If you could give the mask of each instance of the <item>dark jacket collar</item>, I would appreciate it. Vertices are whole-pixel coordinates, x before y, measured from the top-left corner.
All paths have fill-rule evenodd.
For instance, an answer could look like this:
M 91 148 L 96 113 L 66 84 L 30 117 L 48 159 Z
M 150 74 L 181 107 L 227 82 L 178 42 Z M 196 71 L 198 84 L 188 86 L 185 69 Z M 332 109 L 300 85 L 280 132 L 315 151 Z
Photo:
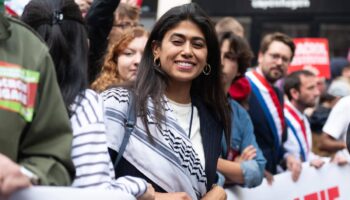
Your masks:
M 200 128 L 204 150 L 205 157 L 206 163 L 205 169 L 207 177 L 207 190 L 209 191 L 212 186 L 212 184 L 216 183 L 216 175 L 217 161 L 220 155 L 221 151 L 221 141 L 223 134 L 223 126 L 215 117 L 210 111 L 200 98 L 192 96 L 192 103 L 197 107 L 200 120 Z

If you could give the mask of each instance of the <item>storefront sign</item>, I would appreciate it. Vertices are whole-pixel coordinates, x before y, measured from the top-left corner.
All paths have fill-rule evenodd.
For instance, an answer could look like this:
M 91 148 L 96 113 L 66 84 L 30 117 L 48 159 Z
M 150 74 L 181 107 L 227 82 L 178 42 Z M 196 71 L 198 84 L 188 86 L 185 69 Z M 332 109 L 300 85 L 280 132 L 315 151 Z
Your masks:
M 295 14 L 297 13 L 303 16 L 308 15 L 320 15 L 324 18 L 324 14 L 333 14 L 337 16 L 348 16 L 350 13 L 350 1 L 346 0 L 278 0 L 222 0 L 218 1 L 212 0 L 191 0 L 197 3 L 211 16 L 249 16 L 256 15 L 271 16 L 278 17 L 285 14 L 291 18 L 297 18 L 301 16 Z M 169 0 L 167 0 L 167 2 L 172 2 Z M 152 0 L 147 0 L 149 1 L 154 1 Z M 146 2 L 148 1 L 144 0 Z
M 251 0 L 251 4 L 252 8 L 257 9 L 264 9 L 264 10 L 272 8 L 286 8 L 290 9 L 295 10 L 299 8 L 309 8 L 311 3 L 310 4 L 310 0 Z

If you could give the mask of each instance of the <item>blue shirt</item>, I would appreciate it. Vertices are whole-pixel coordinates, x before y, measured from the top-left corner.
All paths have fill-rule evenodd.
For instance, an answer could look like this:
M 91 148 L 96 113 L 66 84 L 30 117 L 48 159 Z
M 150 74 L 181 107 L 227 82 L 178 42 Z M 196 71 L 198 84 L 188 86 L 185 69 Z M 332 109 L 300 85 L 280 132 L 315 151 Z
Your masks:
M 266 161 L 261 150 L 257 144 L 256 139 L 254 133 L 253 125 L 248 113 L 245 109 L 234 100 L 230 98 L 229 101 L 232 111 L 231 128 L 232 126 L 231 143 L 231 149 L 238 152 L 240 155 L 244 149 L 250 145 L 253 145 L 256 149 L 256 157 L 251 160 L 241 162 L 241 168 L 243 172 L 244 180 L 244 187 L 254 187 L 260 185 L 264 176 L 264 172 Z M 227 153 L 227 147 L 228 146 L 224 145 L 223 150 Z

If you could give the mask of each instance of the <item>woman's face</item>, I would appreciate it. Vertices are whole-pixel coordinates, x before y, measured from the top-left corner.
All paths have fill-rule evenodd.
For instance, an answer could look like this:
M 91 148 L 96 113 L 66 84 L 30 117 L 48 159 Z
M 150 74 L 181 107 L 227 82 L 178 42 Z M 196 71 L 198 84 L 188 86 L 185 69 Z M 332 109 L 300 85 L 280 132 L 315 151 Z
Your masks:
M 230 48 L 230 43 L 228 39 L 224 40 L 221 46 L 221 62 L 223 66 L 222 73 L 222 81 L 224 85 L 225 89 L 226 93 L 227 92 L 231 84 L 234 79 L 238 74 L 238 65 L 237 60 L 234 55 L 234 54 Z
M 120 77 L 123 81 L 133 81 L 135 80 L 139 64 L 144 51 L 144 48 L 148 38 L 145 36 L 140 36 L 142 37 L 137 37 L 130 42 L 126 49 L 124 49 L 118 57 L 117 60 L 117 66 Z
M 153 47 L 153 51 L 155 58 L 160 58 L 161 69 L 170 77 L 169 84 L 175 83 L 186 82 L 191 83 L 202 71 L 204 67 L 207 63 L 207 56 L 208 52 L 206 40 L 204 35 L 198 26 L 189 20 L 186 20 L 181 22 L 172 29 L 166 32 L 162 41 L 161 40 L 161 44 L 155 43 Z

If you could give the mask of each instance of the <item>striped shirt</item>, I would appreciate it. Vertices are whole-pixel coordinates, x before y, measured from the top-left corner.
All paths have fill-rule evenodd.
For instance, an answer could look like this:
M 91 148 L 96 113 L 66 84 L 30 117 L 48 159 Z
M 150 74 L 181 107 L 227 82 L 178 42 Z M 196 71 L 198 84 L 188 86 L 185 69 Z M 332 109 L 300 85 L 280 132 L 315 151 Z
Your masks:
M 146 191 L 147 187 L 147 183 L 142 179 L 128 176 L 115 179 L 114 169 L 108 153 L 106 137 L 106 127 L 104 123 L 103 102 L 100 96 L 88 88 L 83 95 L 85 96 L 77 97 L 71 108 L 74 112 L 70 120 L 72 125 L 73 131 L 72 157 L 76 172 L 73 184 L 74 187 L 84 188 L 95 187 L 120 190 L 138 197 Z

